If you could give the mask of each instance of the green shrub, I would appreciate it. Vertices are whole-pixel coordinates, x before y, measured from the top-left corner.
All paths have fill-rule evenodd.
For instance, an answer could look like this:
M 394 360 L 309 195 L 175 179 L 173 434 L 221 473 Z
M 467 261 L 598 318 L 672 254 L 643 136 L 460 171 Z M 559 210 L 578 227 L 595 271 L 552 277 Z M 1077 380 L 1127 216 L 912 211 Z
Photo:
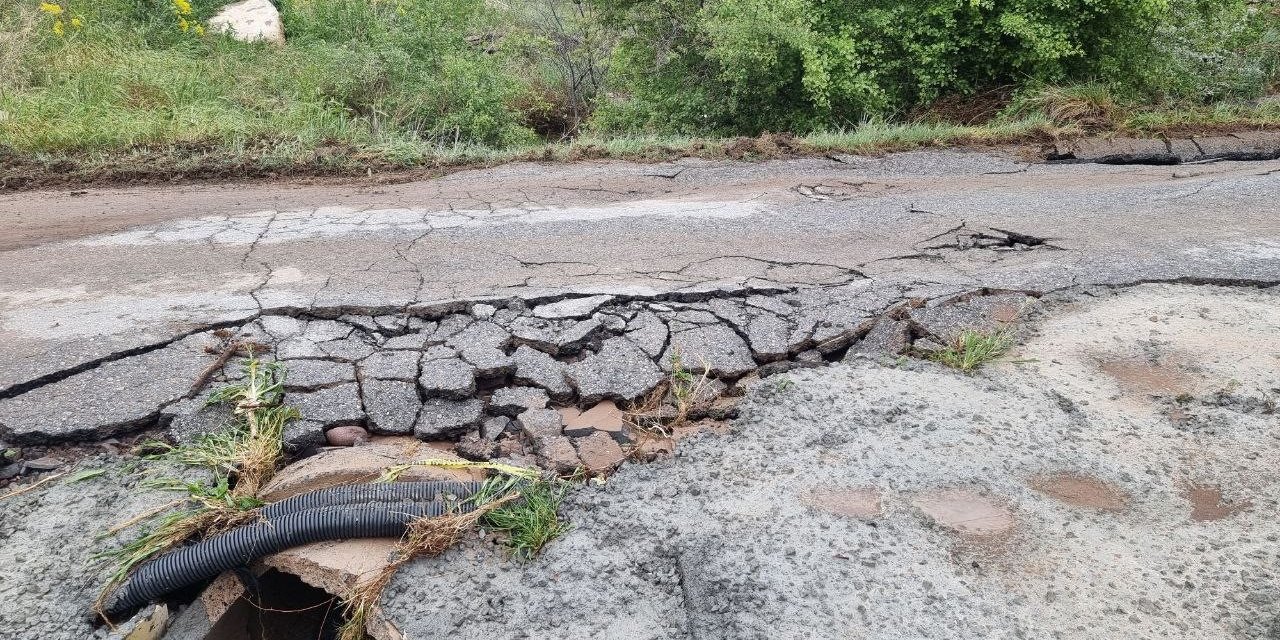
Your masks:
M 1121 66 L 1114 58 L 1136 49 L 1135 43 L 1149 38 L 1168 8 L 1164 0 L 722 0 L 600 1 L 617 28 L 627 33 L 613 60 L 614 80 L 627 99 L 601 113 L 596 124 L 602 128 L 677 130 L 683 132 L 755 133 L 767 130 L 801 131 L 854 124 L 870 116 L 890 115 L 948 92 L 964 92 L 1000 83 L 1051 82 L 1084 77 Z

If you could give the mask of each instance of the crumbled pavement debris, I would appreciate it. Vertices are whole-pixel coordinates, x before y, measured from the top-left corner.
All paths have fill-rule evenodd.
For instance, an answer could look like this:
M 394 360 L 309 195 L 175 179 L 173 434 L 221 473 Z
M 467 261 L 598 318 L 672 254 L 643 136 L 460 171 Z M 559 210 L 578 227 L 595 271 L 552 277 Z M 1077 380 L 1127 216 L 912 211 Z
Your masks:
M 1057 294 L 1017 354 L 1035 363 L 999 363 L 967 376 L 924 361 L 896 367 L 870 359 L 790 372 L 786 387 L 764 380 L 753 385 L 730 437 L 698 436 L 682 441 L 674 457 L 647 465 L 625 465 L 603 485 L 586 484 L 570 495 L 564 512 L 575 526 L 528 565 L 511 564 L 490 540 L 470 540 L 439 558 L 416 561 L 397 574 L 382 603 L 406 637 L 594 637 L 681 638 L 811 637 L 976 638 L 999 637 L 1266 638 L 1280 609 L 1274 594 L 1280 559 L 1274 540 L 1280 531 L 1270 514 L 1280 499 L 1280 443 L 1269 436 L 1275 418 L 1213 406 L 1211 390 L 1235 379 L 1244 387 L 1268 385 L 1280 347 L 1275 292 L 1147 284 L 1115 293 Z M 1171 426 L 1164 400 L 1102 371 L 1096 351 L 1143 354 L 1150 330 L 1156 330 L 1160 350 L 1214 365 L 1188 371 L 1197 389 L 1190 411 L 1221 418 L 1225 432 L 1210 439 Z M 1199 522 L 1180 483 L 1187 476 L 1222 487 L 1227 500 L 1249 505 L 1212 522 Z M 1120 506 L 1098 507 L 1064 501 L 1083 476 L 1128 497 Z M 1071 399 L 1085 414 L 1083 421 L 1062 409 L 1052 392 Z M 1061 479 L 1068 469 L 1076 485 L 1045 488 Z M 1219 327 L 1214 342 L 1200 339 L 1211 326 Z M 1260 353 L 1238 358 L 1245 344 Z M 1184 456 L 1188 446 L 1205 455 Z

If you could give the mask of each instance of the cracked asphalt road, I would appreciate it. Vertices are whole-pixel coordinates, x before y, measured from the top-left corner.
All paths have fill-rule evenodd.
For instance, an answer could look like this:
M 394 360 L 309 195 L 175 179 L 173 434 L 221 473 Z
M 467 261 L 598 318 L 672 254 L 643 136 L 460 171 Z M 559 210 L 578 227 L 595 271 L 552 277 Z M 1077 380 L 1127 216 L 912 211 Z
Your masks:
M 77 365 L 156 344 L 212 324 L 242 321 L 264 310 L 402 309 L 450 299 L 519 296 L 543 300 L 570 291 L 662 296 L 723 289 L 770 291 L 838 285 L 865 278 L 905 294 L 932 285 L 1047 290 L 1077 284 L 1113 284 L 1155 280 L 1280 282 L 1280 227 L 1275 221 L 1276 162 L 1226 162 L 1186 167 L 1026 164 L 1019 159 L 970 151 L 900 153 L 883 158 L 807 159 L 757 163 L 686 161 L 656 165 L 609 162 L 555 165 L 516 164 L 401 185 L 232 185 L 95 191 L 87 194 L 33 193 L 0 197 L 6 227 L 0 241 L 0 396 Z
M 951 151 L 862 158 L 736 163 L 513 165 L 403 185 L 230 185 L 3 197 L 0 265 L 0 416 L 38 442 L 47 434 L 87 440 L 147 426 L 208 364 L 211 329 L 224 326 L 275 342 L 280 358 L 299 357 L 294 401 L 316 400 L 310 418 L 383 420 L 369 396 L 385 387 L 469 396 L 480 378 L 501 377 L 563 394 L 617 396 L 641 367 L 652 374 L 634 393 L 649 389 L 672 344 L 695 344 L 747 397 L 728 435 L 691 435 L 669 459 L 624 466 L 604 484 L 579 487 L 564 508 L 574 528 L 532 564 L 511 563 L 485 537 L 405 568 L 381 604 L 407 637 L 871 637 L 1273 637 L 1280 624 L 1275 595 L 1276 529 L 1275 312 L 1280 286 L 1279 162 L 1223 162 L 1185 167 L 1026 164 L 1015 157 Z M 0 505 L 0 626 L 47 638 L 106 637 L 79 617 L 103 572 L 86 561 L 94 533 L 170 499 L 145 488 L 128 463 L 103 455 L 76 464 L 106 470 L 101 481 L 47 484 Z M 999 323 L 1030 315 L 1014 359 L 967 377 L 928 362 L 888 357 L 982 316 Z M 463 381 L 427 379 L 415 351 L 443 340 L 466 374 Z M 522 370 L 521 355 L 573 374 L 548 381 Z M 133 405 L 110 396 L 123 385 L 139 397 Z M 410 415 L 396 431 L 424 436 Z M 771 378 L 765 367 L 809 365 Z M 317 400 L 340 392 L 351 397 L 327 407 Z M 186 400 L 164 409 L 185 417 Z

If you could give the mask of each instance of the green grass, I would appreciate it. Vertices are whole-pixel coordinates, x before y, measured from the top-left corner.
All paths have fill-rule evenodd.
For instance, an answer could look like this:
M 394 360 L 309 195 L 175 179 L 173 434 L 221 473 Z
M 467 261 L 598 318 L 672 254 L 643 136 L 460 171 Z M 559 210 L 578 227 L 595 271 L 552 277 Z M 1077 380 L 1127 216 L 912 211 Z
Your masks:
M 1013 344 L 1013 336 L 1005 331 L 985 332 L 966 330 L 950 345 L 943 349 L 929 354 L 930 359 L 963 372 L 969 373 L 988 363 L 996 360 L 1003 356 Z
M 0 12 L 0 180 L 7 187 L 38 186 L 43 182 L 148 178 L 389 173 L 530 160 L 601 158 L 661 160 L 684 156 L 757 159 L 786 155 L 883 152 L 927 146 L 1037 142 L 1091 132 L 1148 135 L 1203 128 L 1280 127 L 1280 100 L 1264 98 L 1275 91 L 1275 45 L 1268 32 L 1242 30 L 1240 18 L 1162 33 L 1171 56 L 1134 85 L 1174 88 L 1164 97 L 1096 82 L 1019 88 L 1005 110 L 984 125 L 955 125 L 933 117 L 873 119 L 797 136 L 765 136 L 750 140 L 605 129 L 588 119 L 573 124 L 574 139 L 534 129 L 552 117 L 569 97 L 558 94 L 554 52 L 526 2 L 488 3 L 478 0 L 375 2 L 348 0 L 281 0 L 289 41 L 280 47 L 180 32 L 166 0 L 58 0 L 84 19 L 84 27 L 54 35 L 54 17 L 41 12 L 35 0 L 16 0 Z M 224 0 L 194 0 L 196 21 L 206 19 Z M 476 37 L 502 33 L 501 46 L 487 50 Z M 605 45 L 611 36 L 599 24 L 585 24 Z M 608 93 L 593 98 L 598 107 L 614 99 Z M 1214 38 L 1213 29 L 1223 30 L 1230 38 Z
M 559 481 L 533 480 L 500 477 L 487 481 L 482 489 L 474 498 L 476 505 L 482 505 L 491 500 L 508 494 L 513 491 L 520 492 L 520 499 L 485 513 L 481 521 L 483 527 L 506 534 L 506 547 L 518 558 L 529 559 L 537 555 L 544 546 L 567 531 L 569 526 L 559 517 L 558 510 L 567 490 L 567 485 Z

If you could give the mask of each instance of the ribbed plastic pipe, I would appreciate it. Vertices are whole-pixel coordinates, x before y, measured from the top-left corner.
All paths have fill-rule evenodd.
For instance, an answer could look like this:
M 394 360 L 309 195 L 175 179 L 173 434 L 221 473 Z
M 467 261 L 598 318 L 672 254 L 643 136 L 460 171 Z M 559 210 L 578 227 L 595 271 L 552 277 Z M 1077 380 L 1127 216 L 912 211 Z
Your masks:
M 423 502 L 452 500 L 460 501 L 470 497 L 482 487 L 481 482 L 413 481 L 401 482 L 346 485 L 316 490 L 295 496 L 265 506 L 259 511 L 264 520 L 271 520 L 300 511 L 337 505 L 358 504 L 373 504 L 404 501 Z
M 171 551 L 141 566 L 111 596 L 103 610 L 109 620 L 118 620 L 150 602 L 169 593 L 213 578 L 225 571 L 248 564 L 261 557 L 313 542 L 337 539 L 402 536 L 410 522 L 417 518 L 443 516 L 450 506 L 442 502 L 426 501 L 403 501 L 364 505 L 336 505 L 298 511 L 241 527 L 198 543 Z M 470 510 L 469 504 L 455 505 L 455 513 Z

